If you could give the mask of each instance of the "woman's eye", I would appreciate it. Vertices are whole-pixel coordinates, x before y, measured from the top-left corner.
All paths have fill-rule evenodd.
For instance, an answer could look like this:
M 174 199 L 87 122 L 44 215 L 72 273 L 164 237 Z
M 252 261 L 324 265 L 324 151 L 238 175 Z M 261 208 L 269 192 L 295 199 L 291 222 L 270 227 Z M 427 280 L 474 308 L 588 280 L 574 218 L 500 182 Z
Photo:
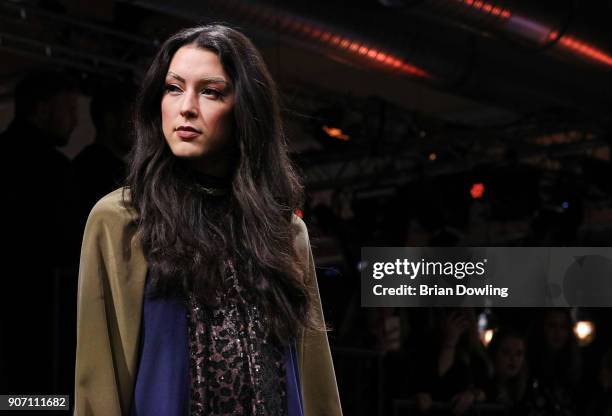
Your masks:
M 216 90 L 208 88 L 202 90 L 202 94 L 208 96 L 210 96 L 214 98 L 219 98 L 223 96 L 224 95 L 220 92 Z
M 171 84 L 167 84 L 164 89 L 168 92 L 181 92 L 181 90 L 178 86 Z

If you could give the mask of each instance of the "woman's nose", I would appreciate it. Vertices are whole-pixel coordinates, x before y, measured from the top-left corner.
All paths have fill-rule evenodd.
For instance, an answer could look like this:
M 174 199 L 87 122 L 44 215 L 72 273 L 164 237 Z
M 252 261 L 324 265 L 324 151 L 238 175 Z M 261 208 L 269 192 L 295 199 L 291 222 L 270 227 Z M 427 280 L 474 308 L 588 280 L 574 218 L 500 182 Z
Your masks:
M 191 118 L 196 117 L 199 113 L 199 109 L 198 98 L 197 94 L 191 92 L 187 92 L 183 95 L 183 99 L 181 103 L 180 113 L 183 117 L 187 118 Z

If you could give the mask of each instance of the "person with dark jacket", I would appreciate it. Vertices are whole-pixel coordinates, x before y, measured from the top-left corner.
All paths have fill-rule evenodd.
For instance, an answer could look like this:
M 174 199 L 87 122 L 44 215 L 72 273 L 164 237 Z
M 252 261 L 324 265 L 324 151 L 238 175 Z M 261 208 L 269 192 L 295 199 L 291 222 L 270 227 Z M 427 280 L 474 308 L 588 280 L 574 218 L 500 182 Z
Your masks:
M 126 172 L 126 160 L 132 141 L 132 131 L 129 120 L 129 113 L 134 93 L 132 86 L 122 84 L 109 87 L 99 88 L 93 95 L 90 107 L 90 115 L 96 131 L 93 143 L 85 147 L 73 160 L 79 192 L 79 215 L 83 227 L 90 211 L 98 200 L 123 184 Z
M 72 279 L 64 272 L 71 268 L 76 270 L 79 255 L 80 239 L 75 216 L 75 192 L 72 168 L 69 159 L 57 149 L 66 145 L 76 124 L 77 89 L 75 83 L 60 72 L 36 72 L 28 75 L 17 85 L 15 92 L 15 119 L 0 136 L 3 153 L 2 170 L 3 192 L 5 212 L 2 226 L 7 256 L 4 262 L 0 322 L 2 332 L 1 351 L 0 393 L 47 394 L 55 393 L 69 394 L 72 384 L 70 377 L 75 336 L 72 324 L 75 320 L 76 276 Z
M 465 415 L 476 403 L 486 401 L 485 389 L 489 381 L 490 365 L 484 349 L 479 339 L 477 323 L 475 312 L 472 308 L 450 308 L 441 310 L 437 317 L 435 324 L 437 328 L 431 343 L 426 343 L 423 347 L 423 359 L 417 372 L 421 384 L 415 396 L 418 410 L 423 413 L 427 413 L 431 408 L 433 402 L 448 402 L 454 415 Z

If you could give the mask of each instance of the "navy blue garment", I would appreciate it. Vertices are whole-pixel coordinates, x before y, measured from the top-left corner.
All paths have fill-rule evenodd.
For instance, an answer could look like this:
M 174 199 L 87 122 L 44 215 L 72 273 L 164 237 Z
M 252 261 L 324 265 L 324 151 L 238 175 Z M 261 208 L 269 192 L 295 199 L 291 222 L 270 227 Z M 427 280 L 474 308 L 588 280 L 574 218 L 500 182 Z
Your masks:
M 132 410 L 132 416 L 188 416 L 189 404 L 189 363 L 188 332 L 185 307 L 179 299 L 149 298 L 150 284 L 151 279 L 147 275 L 140 338 L 140 361 L 136 378 Z
M 286 389 L 287 396 L 288 416 L 303 416 L 303 406 L 301 394 L 296 348 L 294 342 L 286 349 L 285 358 L 285 363 L 287 390 Z
M 141 327 L 140 360 L 135 386 L 131 416 L 185 416 L 189 415 L 190 385 L 188 329 L 187 324 L 187 313 L 184 303 L 177 299 L 167 299 L 163 298 L 151 299 L 145 294 L 149 293 L 151 279 L 147 276 Z M 303 416 L 303 407 L 300 387 L 296 348 L 293 342 L 285 351 L 286 388 L 287 396 L 288 416 Z

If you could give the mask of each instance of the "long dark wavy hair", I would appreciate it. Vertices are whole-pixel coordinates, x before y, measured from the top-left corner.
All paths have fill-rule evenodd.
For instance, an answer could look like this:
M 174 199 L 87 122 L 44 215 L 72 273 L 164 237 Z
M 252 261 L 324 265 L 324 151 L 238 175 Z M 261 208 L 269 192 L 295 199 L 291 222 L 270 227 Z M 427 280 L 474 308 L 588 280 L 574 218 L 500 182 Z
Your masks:
M 124 199 L 138 214 L 138 233 L 147 261 L 157 295 L 194 293 L 202 302 L 212 305 L 228 271 L 228 259 L 232 261 L 239 280 L 262 308 L 272 334 L 284 342 L 297 335 L 301 328 L 322 328 L 311 312 L 311 293 L 303 278 L 304 265 L 300 263 L 293 245 L 295 231 L 291 224 L 293 212 L 302 204 L 303 190 L 289 157 L 281 119 L 277 88 L 260 54 L 249 39 L 238 31 L 224 25 L 214 24 L 185 29 L 170 37 L 161 47 L 145 75 L 134 111 L 136 141 L 131 153 L 128 177 L 129 202 L 124 192 Z M 164 138 L 161 119 L 161 101 L 169 64 L 176 51 L 184 45 L 192 45 L 216 53 L 234 88 L 235 100 L 233 112 L 235 155 L 228 194 L 222 204 L 217 203 L 219 198 L 197 190 L 198 179 L 184 162 L 173 155 Z

